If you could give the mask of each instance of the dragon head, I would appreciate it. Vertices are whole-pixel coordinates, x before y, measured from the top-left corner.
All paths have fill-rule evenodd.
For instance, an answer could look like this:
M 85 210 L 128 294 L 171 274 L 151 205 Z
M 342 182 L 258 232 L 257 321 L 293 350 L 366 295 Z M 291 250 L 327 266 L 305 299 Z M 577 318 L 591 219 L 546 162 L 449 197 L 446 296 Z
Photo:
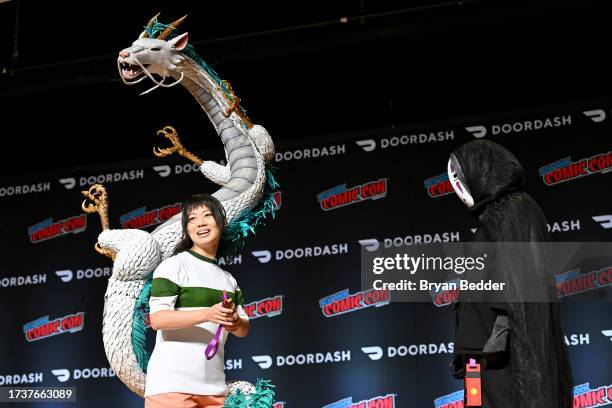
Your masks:
M 174 30 L 184 21 L 187 16 L 182 17 L 168 26 L 157 22 L 158 14 L 150 19 L 145 29 L 131 46 L 120 51 L 117 61 L 119 75 L 125 84 L 132 85 L 140 82 L 149 77 L 156 85 L 140 95 L 146 94 L 159 87 L 171 87 L 179 83 L 183 78 L 183 72 L 179 78 L 169 85 L 164 82 L 171 72 L 180 71 L 177 67 L 185 58 L 182 52 L 188 44 L 188 32 L 167 39 Z M 153 74 L 160 76 L 161 80 L 156 79 Z

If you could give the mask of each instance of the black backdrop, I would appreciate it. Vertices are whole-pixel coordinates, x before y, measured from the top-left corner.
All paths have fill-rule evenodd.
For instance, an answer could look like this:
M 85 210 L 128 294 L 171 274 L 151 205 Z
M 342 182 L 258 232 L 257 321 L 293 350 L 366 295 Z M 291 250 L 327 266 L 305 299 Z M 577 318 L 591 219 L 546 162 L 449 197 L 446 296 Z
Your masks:
M 278 407 L 358 406 L 383 407 L 459 407 L 461 383 L 451 378 L 448 367 L 452 345 L 453 314 L 449 306 L 381 302 L 330 316 L 323 314 L 324 298 L 339 293 L 335 300 L 360 292 L 360 241 L 368 239 L 407 244 L 420 240 L 465 240 L 476 223 L 444 182 L 448 153 L 463 143 L 481 136 L 497 141 L 515 153 L 527 172 L 527 188 L 546 213 L 554 241 L 609 241 L 612 228 L 611 185 L 608 171 L 612 169 L 611 103 L 586 103 L 574 106 L 545 107 L 541 109 L 328 136 L 279 143 L 276 164 L 281 191 L 277 218 L 250 240 L 240 258 L 226 268 L 237 278 L 253 316 L 250 335 L 245 339 L 231 339 L 226 346 L 228 379 L 270 378 L 277 387 Z M 101 322 L 104 292 L 112 263 L 92 250 L 101 226 L 97 215 L 80 216 L 81 191 L 101 180 L 109 190 L 111 227 L 148 218 L 134 218 L 148 212 L 154 223 L 141 225 L 148 230 L 188 195 L 216 188 L 181 158 L 151 159 L 5 179 L 0 182 L 1 311 L 0 385 L 77 386 L 77 407 L 142 406 L 142 400 L 134 395 L 110 372 L 102 345 Z M 581 302 L 578 295 L 568 293 L 563 298 L 563 319 L 572 361 L 578 408 L 612 404 L 612 309 L 605 287 L 591 289 L 603 297 L 599 302 Z M 318 195 L 340 185 L 348 189 L 386 178 L 376 199 L 366 199 L 333 209 L 323 209 Z M 41 326 L 40 318 L 59 319 L 75 315 L 59 323 L 74 330 L 42 338 L 26 334 L 30 329 Z M 597 156 L 591 171 L 549 186 L 544 181 L 572 175 L 564 165 Z M 193 148 L 204 159 L 222 160 L 222 151 L 199 152 Z M 604 261 L 599 269 L 612 267 Z M 566 159 L 550 169 L 544 167 Z M 39 404 L 46 407 L 62 404 Z

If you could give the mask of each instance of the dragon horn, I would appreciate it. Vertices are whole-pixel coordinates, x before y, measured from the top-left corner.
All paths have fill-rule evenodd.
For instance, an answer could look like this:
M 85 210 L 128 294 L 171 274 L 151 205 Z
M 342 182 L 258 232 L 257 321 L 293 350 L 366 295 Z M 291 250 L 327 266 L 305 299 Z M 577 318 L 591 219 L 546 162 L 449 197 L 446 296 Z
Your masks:
M 166 37 L 184 21 L 187 17 L 187 14 L 169 25 L 157 38 L 157 39 L 161 40 L 165 40 Z
M 157 19 L 160 14 L 161 13 L 157 13 L 155 16 L 150 19 L 146 27 L 147 29 L 151 29 L 152 28 L 154 23 Z M 143 38 L 149 38 L 149 35 L 148 30 L 145 30 L 143 36 Z

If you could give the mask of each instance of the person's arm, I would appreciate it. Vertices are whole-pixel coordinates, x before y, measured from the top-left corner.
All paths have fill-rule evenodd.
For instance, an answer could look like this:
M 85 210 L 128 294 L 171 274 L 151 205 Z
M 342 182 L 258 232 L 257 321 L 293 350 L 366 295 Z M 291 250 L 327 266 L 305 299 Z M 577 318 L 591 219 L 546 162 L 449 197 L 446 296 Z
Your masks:
M 205 309 L 187 311 L 167 310 L 161 310 L 151 314 L 150 319 L 151 327 L 155 330 L 169 330 L 180 329 L 193 326 L 205 322 L 209 322 L 226 325 L 234 320 L 232 316 L 234 312 L 230 309 L 224 308 L 220 302 L 209 308 Z
M 238 317 L 238 322 L 236 323 L 237 329 L 231 333 L 238 337 L 245 337 L 247 336 L 249 332 L 250 326 L 249 320 L 243 319 L 245 318 Z

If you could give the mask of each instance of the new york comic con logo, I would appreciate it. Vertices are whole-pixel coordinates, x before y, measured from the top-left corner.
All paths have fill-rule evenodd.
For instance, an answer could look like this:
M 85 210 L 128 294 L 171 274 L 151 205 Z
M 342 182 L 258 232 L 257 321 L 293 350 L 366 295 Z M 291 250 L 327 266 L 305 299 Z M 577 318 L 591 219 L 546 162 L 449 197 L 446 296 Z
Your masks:
M 365 400 L 357 402 L 353 402 L 353 397 L 348 397 L 343 399 L 324 406 L 321 408 L 393 408 L 397 405 L 395 405 L 396 394 L 389 394 L 382 396 L 378 396 Z
M 136 229 L 145 228 L 162 223 L 180 212 L 182 207 L 182 203 L 175 203 L 166 206 L 147 211 L 144 206 L 129 212 L 120 216 L 120 223 L 123 228 Z
M 85 320 L 84 318 L 85 312 L 79 312 L 77 313 L 59 317 L 53 320 L 49 320 L 49 316 L 45 316 L 25 324 L 24 323 L 23 330 L 27 341 L 31 342 L 54 336 L 65 333 L 73 333 L 83 330 Z
M 351 188 L 347 188 L 346 183 L 329 189 L 318 194 L 317 198 L 323 211 L 327 211 L 353 204 L 371 199 L 375 200 L 386 196 L 387 192 L 387 178 L 382 178 L 375 181 L 371 181 Z
M 448 177 L 448 173 L 443 173 L 439 175 L 425 180 L 424 182 L 424 186 L 427 191 L 428 195 L 432 198 L 436 198 L 444 196 L 453 193 L 454 191 Z
M 451 304 L 457 300 L 459 295 L 459 279 L 454 279 L 445 283 L 449 284 L 455 284 L 453 285 L 442 285 L 439 289 L 430 291 L 430 295 L 432 296 L 432 301 L 436 307 L 441 307 L 446 306 Z
M 464 391 L 460 390 L 447 395 L 445 395 L 434 400 L 434 408 L 464 408 Z
M 590 291 L 612 285 L 612 266 L 608 266 L 601 269 L 592 271 L 582 274 L 579 269 L 572 270 L 555 276 L 557 293 L 559 297 L 564 297 Z
M 574 387 L 573 408 L 588 408 L 605 406 L 611 404 L 612 404 L 612 385 L 602 386 L 592 390 L 589 383 L 585 383 Z M 434 404 L 435 408 L 464 408 L 464 391 L 462 390 L 434 399 Z
M 29 238 L 32 243 L 37 243 L 72 233 L 73 234 L 79 233 L 85 230 L 87 226 L 87 214 L 80 215 L 53 222 L 53 218 L 48 218 L 43 221 L 29 227 L 27 231 Z
M 592 390 L 589 383 L 585 383 L 574 387 L 574 401 L 573 408 L 586 408 L 606 406 L 607 405 L 612 404 L 612 385 L 602 386 Z
M 585 158 L 577 161 L 572 161 L 570 156 L 539 168 L 539 173 L 546 185 L 550 186 L 564 182 L 599 173 L 604 174 L 612 171 L 612 151 L 605 153 L 599 154 L 589 158 Z
M 273 317 L 281 314 L 283 310 L 283 295 L 278 295 L 271 298 L 268 298 L 252 302 L 244 305 L 245 311 L 250 319 L 253 319 L 261 317 Z
M 390 292 L 387 290 L 380 290 L 370 289 L 366 291 L 360 291 L 350 295 L 348 288 L 341 291 L 320 299 L 319 304 L 325 317 L 331 317 L 363 309 L 369 307 L 380 307 L 389 304 L 390 300 Z

